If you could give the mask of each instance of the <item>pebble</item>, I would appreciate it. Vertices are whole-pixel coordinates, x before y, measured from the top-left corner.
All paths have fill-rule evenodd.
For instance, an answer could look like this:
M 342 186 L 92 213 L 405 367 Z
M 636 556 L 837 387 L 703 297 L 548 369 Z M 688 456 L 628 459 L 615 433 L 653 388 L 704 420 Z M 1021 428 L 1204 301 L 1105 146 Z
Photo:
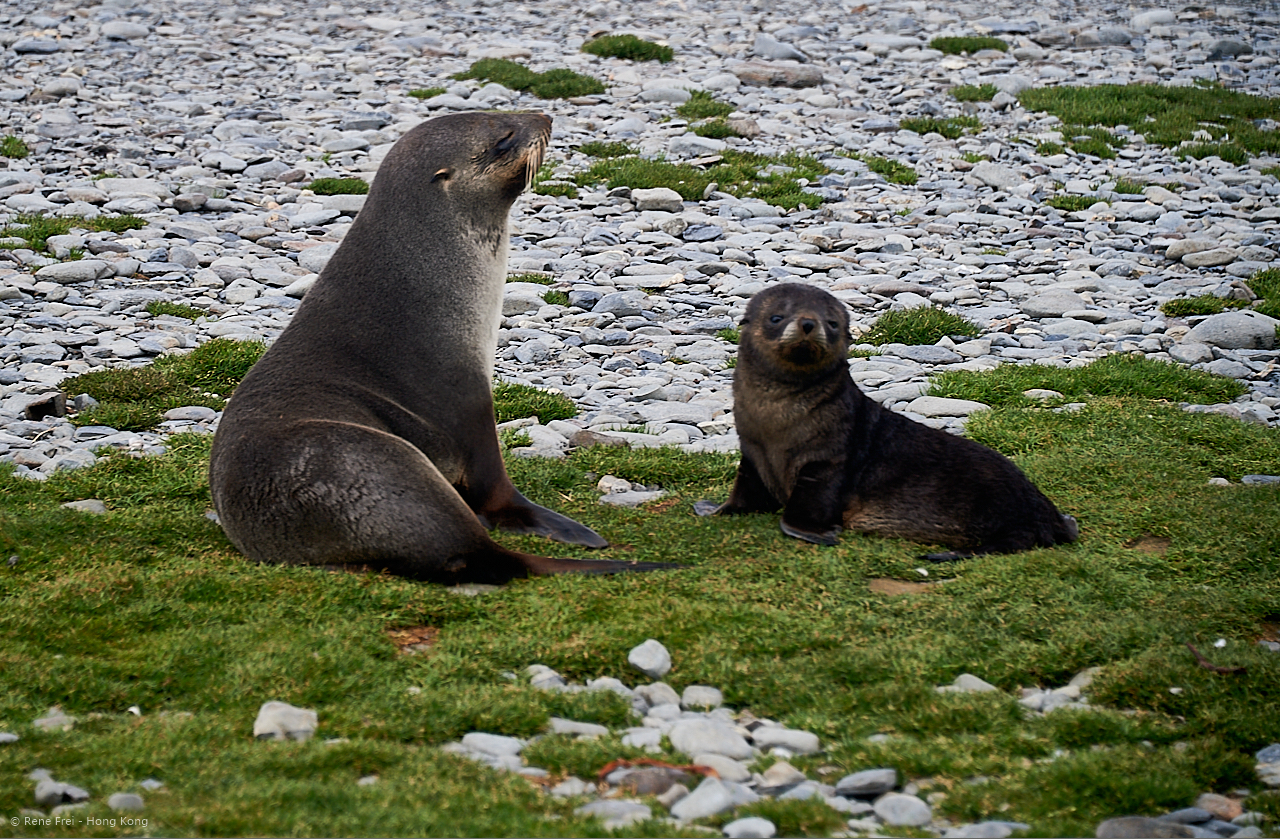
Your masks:
M 672 664 L 670 655 L 666 648 L 661 643 L 654 639 L 649 639 L 631 650 L 628 654 L 628 662 L 639 671 L 651 678 L 660 679 L 671 669 Z
M 253 727 L 253 737 L 260 739 L 290 740 L 306 741 L 314 734 L 318 724 L 318 716 L 315 711 L 301 708 L 280 701 L 269 701 L 262 705 Z
M 900 793 L 886 793 L 874 802 L 874 814 L 887 825 L 895 826 L 918 827 L 929 824 L 932 820 L 932 814 L 928 805 L 916 796 Z
M 120 792 L 112 794 L 108 799 L 107 806 L 113 810 L 129 812 L 140 812 L 145 809 L 144 800 L 139 794 Z
M 735 820 L 724 825 L 722 829 L 725 837 L 729 839 L 771 839 L 776 835 L 777 829 L 775 824 L 767 819 L 760 817 L 748 817 Z

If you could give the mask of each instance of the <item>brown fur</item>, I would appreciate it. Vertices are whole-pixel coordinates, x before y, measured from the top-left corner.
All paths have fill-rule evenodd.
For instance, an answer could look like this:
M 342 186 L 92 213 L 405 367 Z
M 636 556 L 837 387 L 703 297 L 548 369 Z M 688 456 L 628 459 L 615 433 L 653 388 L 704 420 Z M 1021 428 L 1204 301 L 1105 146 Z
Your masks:
M 722 514 L 783 510 L 782 529 L 791 536 L 822 544 L 834 544 L 842 526 L 863 532 L 941 544 L 973 553 L 1012 552 L 1076 539 L 1076 520 L 1061 514 L 1009 459 L 976 442 L 922 425 L 886 409 L 862 393 L 848 373 L 848 318 L 843 304 L 823 290 L 799 284 L 777 284 L 753 298 L 742 321 L 735 380 L 735 418 L 743 455 L 730 500 L 716 508 L 703 501 L 697 512 Z
M 608 544 L 589 528 L 525 499 L 511 484 L 500 456 L 490 387 L 506 272 L 509 210 L 537 170 L 550 134 L 551 120 L 542 114 L 465 113 L 428 120 L 405 135 L 388 154 L 351 229 L 279 339 L 245 378 L 226 409 L 213 445 L 209 483 L 222 526 L 234 545 L 254 560 L 274 563 L 376 567 L 414 578 L 444 582 L 500 583 L 530 574 L 645 570 L 658 565 L 555 559 L 510 551 L 491 541 L 484 528 L 494 526 L 595 548 Z

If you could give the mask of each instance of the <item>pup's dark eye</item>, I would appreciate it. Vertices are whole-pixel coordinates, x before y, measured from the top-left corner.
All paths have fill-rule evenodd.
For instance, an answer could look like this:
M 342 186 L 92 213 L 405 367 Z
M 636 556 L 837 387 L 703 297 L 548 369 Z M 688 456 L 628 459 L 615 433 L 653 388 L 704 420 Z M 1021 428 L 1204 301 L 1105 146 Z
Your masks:
M 782 315 L 775 315 L 770 318 L 770 322 L 774 324 L 780 323 L 784 319 Z
M 511 149 L 514 146 L 515 132 L 509 132 L 497 143 L 496 147 L 499 152 L 505 152 Z
M 446 168 L 442 168 L 433 175 L 431 179 L 432 183 L 443 180 L 448 180 L 451 174 L 450 170 Z
M 834 330 L 838 329 L 838 323 L 833 320 L 828 322 L 828 326 Z

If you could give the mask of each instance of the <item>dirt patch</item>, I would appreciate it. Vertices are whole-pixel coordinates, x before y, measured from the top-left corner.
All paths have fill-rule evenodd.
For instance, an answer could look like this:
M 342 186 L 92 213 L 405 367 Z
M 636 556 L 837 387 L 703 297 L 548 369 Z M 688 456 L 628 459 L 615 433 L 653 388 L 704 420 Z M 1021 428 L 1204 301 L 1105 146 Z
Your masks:
M 933 590 L 933 584 L 903 581 L 889 578 L 880 578 L 869 581 L 869 588 L 874 593 L 888 595 L 912 595 L 925 593 Z
M 1124 543 L 1124 547 L 1155 555 L 1164 555 L 1172 545 L 1172 540 L 1167 537 L 1162 537 L 1145 534 L 1144 535 Z
M 427 626 L 400 628 L 387 630 L 387 636 L 397 648 L 401 654 L 410 655 L 420 654 L 430 649 L 434 644 L 439 632 L 439 628 Z

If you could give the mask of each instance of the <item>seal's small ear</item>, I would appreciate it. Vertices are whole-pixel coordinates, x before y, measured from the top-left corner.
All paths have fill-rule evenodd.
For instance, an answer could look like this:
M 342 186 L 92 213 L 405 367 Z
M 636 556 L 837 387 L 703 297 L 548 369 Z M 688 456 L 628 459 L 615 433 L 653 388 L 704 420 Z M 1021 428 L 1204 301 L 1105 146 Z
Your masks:
M 447 168 L 442 168 L 433 175 L 430 181 L 433 183 L 440 180 L 448 180 L 451 174 L 450 170 Z

